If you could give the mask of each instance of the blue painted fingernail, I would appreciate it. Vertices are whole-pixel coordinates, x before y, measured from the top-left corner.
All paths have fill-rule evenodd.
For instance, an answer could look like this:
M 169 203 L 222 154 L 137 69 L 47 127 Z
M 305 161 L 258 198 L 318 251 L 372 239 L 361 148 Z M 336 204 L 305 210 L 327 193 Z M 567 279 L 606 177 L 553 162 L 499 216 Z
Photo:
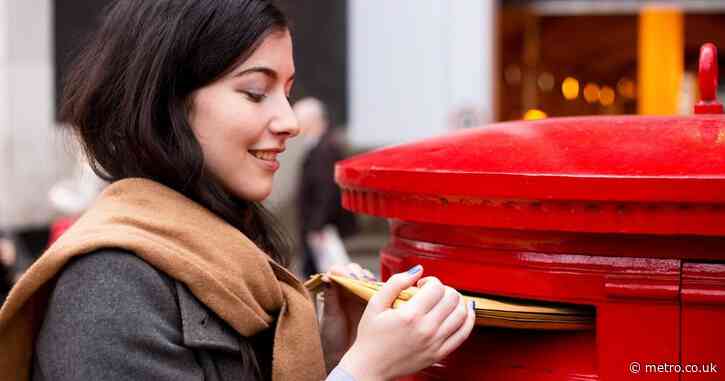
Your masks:
M 413 275 L 416 274 L 422 270 L 422 266 L 420 265 L 416 265 L 407 271 L 407 272 L 409 275 Z
M 469 304 L 471 309 L 475 311 L 476 303 L 474 300 L 471 300 Z

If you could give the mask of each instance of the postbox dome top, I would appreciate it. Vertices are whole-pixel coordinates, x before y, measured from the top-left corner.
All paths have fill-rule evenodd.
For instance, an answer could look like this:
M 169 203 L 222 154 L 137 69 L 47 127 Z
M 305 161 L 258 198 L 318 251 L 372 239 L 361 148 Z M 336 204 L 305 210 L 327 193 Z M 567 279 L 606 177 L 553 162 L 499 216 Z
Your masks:
M 342 186 L 380 191 L 493 198 L 509 198 L 539 200 L 626 201 L 655 202 L 725 202 L 725 115 L 708 115 L 691 117 L 582 117 L 499 123 L 412 143 L 381 149 L 341 162 L 337 170 L 337 179 Z
M 555 118 L 538 121 L 524 121 L 493 124 L 412 143 L 377 150 L 340 162 L 336 167 L 336 180 L 343 189 L 343 203 L 348 209 L 388 217 L 430 222 L 498 227 L 611 232 L 710 234 L 716 230 L 725 233 L 725 219 L 713 216 L 725 216 L 725 115 L 697 115 L 690 117 L 650 117 L 632 116 Z M 681 226 L 683 213 L 693 217 L 693 213 L 707 215 L 709 220 L 698 219 L 700 226 L 704 221 L 718 222 L 720 227 Z M 657 227 L 671 218 L 672 226 Z

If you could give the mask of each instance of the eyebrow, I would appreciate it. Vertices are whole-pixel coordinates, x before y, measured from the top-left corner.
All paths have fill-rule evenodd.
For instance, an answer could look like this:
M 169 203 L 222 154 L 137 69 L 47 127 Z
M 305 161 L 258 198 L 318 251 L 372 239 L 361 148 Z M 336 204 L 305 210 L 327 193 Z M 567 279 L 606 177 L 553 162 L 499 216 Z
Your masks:
M 275 81 L 278 77 L 277 72 L 269 68 L 265 67 L 251 67 L 240 72 L 234 75 L 234 77 L 240 77 L 248 74 L 257 73 L 261 73 L 269 77 Z M 291 82 L 296 78 L 294 73 L 286 82 Z

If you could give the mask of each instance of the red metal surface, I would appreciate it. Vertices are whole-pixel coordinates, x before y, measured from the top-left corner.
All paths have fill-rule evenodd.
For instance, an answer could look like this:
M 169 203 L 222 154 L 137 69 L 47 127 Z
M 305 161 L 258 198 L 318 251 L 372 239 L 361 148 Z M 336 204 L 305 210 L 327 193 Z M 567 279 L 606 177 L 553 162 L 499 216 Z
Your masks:
M 706 263 L 684 262 L 682 270 L 681 310 L 682 328 L 682 362 L 686 364 L 703 364 L 714 363 L 719 365 L 721 369 L 718 375 L 699 373 L 683 375 L 682 381 L 725 379 L 725 349 L 725 298 L 725 263 Z
M 467 130 L 414 143 L 376 150 L 341 162 L 336 171 L 337 181 L 347 189 L 368 189 L 390 193 L 452 195 L 476 198 L 510 198 L 553 201 L 565 200 L 644 202 L 686 202 L 701 203 L 725 201 L 723 168 L 725 164 L 725 115 L 704 115 L 693 117 L 645 117 L 633 116 L 554 118 L 538 121 L 507 122 Z
M 725 233 L 725 115 L 704 115 L 692 117 L 616 117 L 556 118 L 542 121 L 501 123 L 413 143 L 374 151 L 341 162 L 336 168 L 336 179 L 343 189 L 343 205 L 349 209 L 380 216 L 435 223 L 454 221 L 458 224 L 504 228 L 596 232 L 721 235 Z
M 530 237 L 524 232 L 446 225 L 431 225 L 393 220 L 391 226 L 391 242 L 382 250 L 381 263 L 384 278 L 420 262 L 428 274 L 437 276 L 445 283 L 469 293 L 515 297 L 533 300 L 564 302 L 593 306 L 596 310 L 596 329 L 584 332 L 549 332 L 479 328 L 468 342 L 439 366 L 428 369 L 409 380 L 616 380 L 631 379 L 654 380 L 678 380 L 677 374 L 631 374 L 629 365 L 636 361 L 643 367 L 647 364 L 678 364 L 680 360 L 680 310 L 679 301 L 681 259 L 633 258 L 631 252 L 642 244 L 639 240 L 650 239 L 656 247 L 667 247 L 672 237 L 639 237 L 618 247 L 611 237 L 594 234 L 579 234 L 579 240 L 568 234 L 538 232 Z M 725 249 L 725 240 L 709 242 L 711 248 Z M 690 238 L 688 242 L 681 242 L 680 247 L 696 244 L 697 238 Z M 720 343 L 711 342 L 710 350 Z M 478 238 L 466 241 L 465 236 Z
M 456 352 L 437 365 L 412 376 L 406 380 L 725 380 L 725 151 L 725 115 L 698 115 L 690 117 L 615 117 L 561 118 L 532 122 L 501 123 L 363 154 L 337 164 L 335 178 L 343 190 L 343 205 L 350 210 L 389 218 L 392 239 L 380 254 L 383 279 L 419 263 L 445 283 L 468 293 L 577 304 L 595 309 L 595 330 L 568 332 L 481 328 Z M 701 112 L 712 112 L 716 100 L 713 94 L 714 48 L 704 47 L 700 78 L 705 87 Z M 672 367 L 699 366 L 715 363 L 720 373 L 681 373 Z

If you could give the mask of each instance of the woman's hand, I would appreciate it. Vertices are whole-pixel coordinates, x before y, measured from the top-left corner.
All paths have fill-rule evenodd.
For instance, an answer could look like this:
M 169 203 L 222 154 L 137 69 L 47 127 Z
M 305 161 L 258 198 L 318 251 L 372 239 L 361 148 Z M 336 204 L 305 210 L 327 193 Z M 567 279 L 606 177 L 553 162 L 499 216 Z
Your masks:
M 445 286 L 434 276 L 421 279 L 422 267 L 416 266 L 407 272 L 393 275 L 369 302 L 359 324 L 355 341 L 340 362 L 340 366 L 348 372 L 358 381 L 374 381 L 387 380 L 410 374 L 427 367 L 444 358 L 464 342 L 471 332 L 475 322 L 474 305 L 464 305 L 463 300 L 459 293 L 453 289 Z M 421 288 L 409 301 L 396 310 L 391 307 L 400 292 L 407 288 L 416 284 Z
M 374 281 L 376 280 L 373 274 L 355 263 L 351 263 L 345 266 L 341 265 L 334 265 L 327 274 L 323 274 L 323 281 L 327 282 L 328 286 L 324 293 L 324 300 L 321 324 L 321 336 L 326 365 L 328 370 L 334 368 L 355 340 L 358 324 L 365 308 L 365 301 L 356 296 L 337 284 L 329 280 L 329 274 Z

